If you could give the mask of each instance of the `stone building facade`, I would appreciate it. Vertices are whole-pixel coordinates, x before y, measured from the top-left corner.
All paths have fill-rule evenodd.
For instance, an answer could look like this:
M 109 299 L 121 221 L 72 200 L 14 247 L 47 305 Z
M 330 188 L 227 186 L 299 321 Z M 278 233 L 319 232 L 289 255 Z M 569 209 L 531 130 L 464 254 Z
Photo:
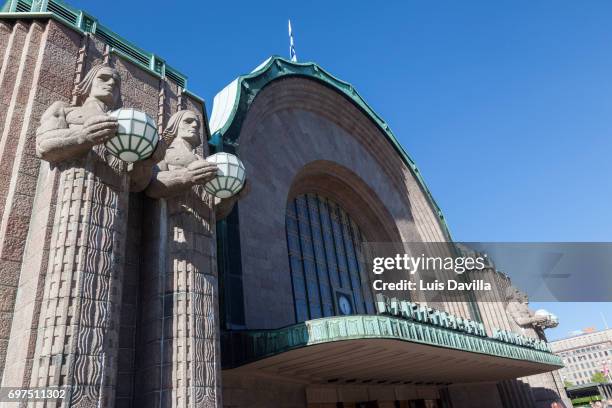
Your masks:
M 578 335 L 554 341 L 550 343 L 551 349 L 562 357 L 565 367 L 560 372 L 562 379 L 573 385 L 582 385 L 589 384 L 594 374 L 599 373 L 603 373 L 610 378 L 610 369 L 612 366 L 612 328 L 599 331 L 595 331 L 590 333 L 582 333 Z
M 88 14 L 56 1 L 11 0 L 3 8 L 0 21 L 0 248 L 0 367 L 3 387 L 58 387 L 70 391 L 63 401 L 28 401 L 31 406 L 172 407 L 550 407 L 554 401 L 569 406 L 555 372 L 562 364 L 540 341 L 522 345 L 497 335 L 494 330 L 525 331 L 534 339 L 544 340 L 527 305 L 505 297 L 484 302 L 442 300 L 426 311 L 429 315 L 450 317 L 454 326 L 432 319 L 404 319 L 381 311 L 364 266 L 363 242 L 443 242 L 451 240 L 443 217 L 414 164 L 396 140 L 386 123 L 368 106 L 351 85 L 334 78 L 314 63 L 302 64 L 271 57 L 251 73 L 237 78 L 216 96 L 209 124 L 203 100 L 187 90 L 185 77 L 160 58 L 129 43 Z M 109 155 L 93 129 L 111 129 L 104 117 L 120 106 L 145 112 L 156 121 L 162 141 L 152 158 L 130 165 Z M 237 204 L 215 200 L 201 188 L 207 169 L 193 165 L 214 151 L 234 152 L 244 162 L 249 181 Z M 91 90 L 96 79 L 108 81 L 117 99 L 104 99 Z
M 210 123 L 213 141 L 237 152 L 245 164 L 252 189 L 237 205 L 237 211 L 217 226 L 231 247 L 225 259 L 220 255 L 222 283 L 222 348 L 224 403 L 231 407 L 266 406 L 266 401 L 284 401 L 282 406 L 293 407 L 431 406 L 458 407 L 550 407 L 554 401 L 571 407 L 556 373 L 536 374 L 525 366 L 523 374 L 513 371 L 510 364 L 493 373 L 484 368 L 497 362 L 477 362 L 451 353 L 441 358 L 437 348 L 417 350 L 417 345 L 386 344 L 381 338 L 406 339 L 412 337 L 385 320 L 352 319 L 343 315 L 337 296 L 350 293 L 355 314 L 375 315 L 370 273 L 366 275 L 358 245 L 347 245 L 347 235 L 352 242 L 437 242 L 450 240 L 444 220 L 411 158 L 400 148 L 386 123 L 367 105 L 351 85 L 338 80 L 313 63 L 297 64 L 273 56 L 252 72 L 235 80 L 216 96 Z M 503 296 L 477 303 L 447 299 L 434 306 L 455 316 L 482 322 L 488 337 L 497 329 L 544 338 L 531 328 L 536 319 L 525 302 Z M 482 272 L 484 278 L 511 281 L 493 269 Z M 430 345 L 443 347 L 444 343 L 431 340 Z M 481 377 L 467 373 L 476 368 Z
M 215 221 L 211 198 L 190 188 L 182 198 L 148 198 L 144 188 L 149 183 L 155 163 L 149 163 L 143 186 L 138 186 L 136 173 L 144 169 L 140 163 L 129 165 L 108 155 L 99 144 L 84 154 L 64 157 L 46 157 L 45 138 L 49 133 L 73 129 L 86 120 L 91 97 L 83 101 L 78 89 L 88 74 L 103 64 L 117 76 L 115 86 L 120 93 L 121 106 L 138 109 L 155 119 L 161 134 L 173 114 L 183 109 L 193 113 L 199 124 L 199 141 L 208 139 L 203 100 L 185 90 L 185 78 L 155 56 L 142 53 L 90 17 L 51 1 L 46 10 L 63 10 L 64 14 L 28 13 L 5 13 L 0 23 L 2 119 L 2 238 L 0 262 L 2 281 L 2 314 L 0 363 L 3 387 L 30 387 L 71 386 L 72 393 L 63 406 L 188 406 L 219 404 L 221 399 L 215 361 L 220 361 L 216 310 L 216 255 L 213 229 Z M 197 282 L 189 288 L 205 305 L 205 317 L 182 287 L 168 291 L 163 280 L 169 277 Z M 176 263 L 176 250 L 190 259 L 188 263 Z M 199 157 L 208 155 L 207 143 L 200 143 Z M 25 5 L 8 3 L 9 12 Z M 211 288 L 196 290 L 198 281 Z M 176 352 L 165 353 L 160 342 Z M 186 300 L 192 309 L 184 310 Z M 193 363 L 203 359 L 202 367 Z

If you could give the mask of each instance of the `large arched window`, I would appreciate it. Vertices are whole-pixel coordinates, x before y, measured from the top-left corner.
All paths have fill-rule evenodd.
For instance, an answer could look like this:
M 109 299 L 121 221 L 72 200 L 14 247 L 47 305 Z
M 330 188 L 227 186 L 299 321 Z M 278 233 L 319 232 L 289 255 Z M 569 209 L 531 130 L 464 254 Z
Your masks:
M 298 196 L 288 203 L 286 218 L 286 231 L 297 322 L 316 318 L 336 315 L 374 313 L 370 289 L 367 284 L 361 247 L 364 238 L 358 226 L 338 204 L 320 195 L 308 193 Z

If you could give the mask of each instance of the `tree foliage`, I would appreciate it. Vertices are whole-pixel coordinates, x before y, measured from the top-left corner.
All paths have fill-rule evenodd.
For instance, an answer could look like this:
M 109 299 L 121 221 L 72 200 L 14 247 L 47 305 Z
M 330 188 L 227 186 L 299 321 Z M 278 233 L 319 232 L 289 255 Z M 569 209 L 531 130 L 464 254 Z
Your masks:
M 606 377 L 605 376 L 602 372 L 598 372 L 594 374 L 593 375 L 591 378 L 591 382 L 598 383 L 606 383 L 607 381 Z

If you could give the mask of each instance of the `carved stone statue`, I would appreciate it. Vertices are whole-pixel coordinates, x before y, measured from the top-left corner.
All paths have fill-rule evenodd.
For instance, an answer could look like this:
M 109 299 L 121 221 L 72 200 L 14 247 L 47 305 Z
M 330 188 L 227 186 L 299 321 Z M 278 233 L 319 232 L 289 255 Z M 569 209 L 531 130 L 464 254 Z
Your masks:
M 547 328 L 558 326 L 558 321 L 551 319 L 550 315 L 538 315 L 530 309 L 527 295 L 510 284 L 506 291 L 506 299 L 507 303 L 506 310 L 508 316 L 514 332 L 545 341 L 546 337 L 544 331 Z M 532 390 L 532 394 L 537 406 L 550 406 L 554 403 L 561 407 L 569 407 L 572 405 L 565 395 L 559 371 L 550 372 L 523 378 L 518 380 L 529 383 Z
M 508 286 L 506 293 L 507 306 L 506 310 L 511 320 L 520 330 L 523 334 L 545 340 L 543 329 L 551 327 L 555 327 L 557 323 L 551 320 L 550 316 L 544 316 L 538 315 L 530 309 L 527 295 L 513 286 Z
M 201 145 L 200 132 L 200 125 L 197 115 L 193 112 L 186 110 L 181 110 L 173 115 L 170 119 L 164 135 L 175 135 L 174 139 L 166 151 L 164 159 L 157 164 L 158 171 L 146 190 L 146 194 L 153 198 L 169 198 L 185 192 L 195 185 L 203 185 L 214 178 L 217 173 L 217 165 L 208 162 L 200 155 L 196 155 L 195 150 Z
M 118 72 L 109 65 L 93 66 L 76 89 L 77 101 L 75 105 L 55 101 L 43 115 L 37 133 L 36 146 L 39 157 L 51 163 L 52 174 L 56 174 L 58 183 L 53 200 L 56 204 L 55 218 L 49 250 L 49 259 L 39 323 L 39 331 L 34 358 L 31 386 L 69 386 L 70 399 L 66 406 L 107 406 L 114 399 L 118 348 L 122 285 L 125 266 L 124 259 L 129 192 L 143 190 L 149 182 L 154 164 L 164 152 L 165 143 L 161 141 L 153 157 L 130 165 L 111 155 L 103 143 L 116 134 L 117 121 L 107 113 L 121 105 L 120 93 L 121 79 Z
M 163 406 L 207 407 L 221 407 L 220 368 L 220 336 L 218 309 L 218 285 L 216 261 L 216 241 L 213 234 L 215 223 L 221 213 L 227 213 L 238 197 L 220 201 L 206 192 L 203 186 L 217 175 L 217 165 L 203 160 L 202 127 L 197 114 L 187 110 L 180 110 L 171 117 L 165 131 L 166 137 L 173 139 L 145 192 L 150 197 L 148 217 L 152 220 L 150 236 L 158 237 L 148 250 L 154 255 L 145 260 L 144 270 L 158 274 L 158 284 L 144 286 L 142 310 L 155 310 L 156 305 L 163 305 L 162 316 L 143 313 L 141 327 L 156 327 L 156 332 L 162 333 L 162 338 L 136 351 L 144 356 L 137 360 L 145 362 L 138 370 L 145 373 L 153 367 L 161 367 L 162 373 L 155 379 L 148 379 L 136 385 L 139 406 L 152 406 L 148 396 L 163 390 Z M 168 351 L 159 354 L 160 347 Z
M 215 177 L 217 173 L 217 166 L 213 163 L 208 162 L 200 155 L 196 154 L 196 150 L 201 146 L 199 119 L 196 114 L 188 110 L 180 110 L 170 118 L 167 128 L 164 133 L 164 137 L 172 142 L 166 150 L 164 159 L 157 164 L 157 170 L 146 190 L 146 194 L 152 198 L 167 198 L 174 197 L 198 185 L 204 185 Z M 217 221 L 226 217 L 231 211 L 236 201 L 243 197 L 248 191 L 248 183 L 236 196 L 226 199 L 213 198 Z
M 72 106 L 60 101 L 54 102 L 42 116 L 40 126 L 37 131 L 37 153 L 42 159 L 55 164 L 70 162 L 88 155 L 98 156 L 98 160 L 108 163 L 111 167 L 120 168 L 130 176 L 130 191 L 142 191 L 149 183 L 154 165 L 161 160 L 165 151 L 165 142 L 163 138 L 159 141 L 158 147 L 150 158 L 135 163 L 131 166 L 110 155 L 104 146 L 105 142 L 115 136 L 118 126 L 117 119 L 108 115 L 109 112 L 120 107 L 121 103 L 120 90 L 121 79 L 117 71 L 108 65 L 100 64 L 92 68 L 77 87 L 78 105 Z

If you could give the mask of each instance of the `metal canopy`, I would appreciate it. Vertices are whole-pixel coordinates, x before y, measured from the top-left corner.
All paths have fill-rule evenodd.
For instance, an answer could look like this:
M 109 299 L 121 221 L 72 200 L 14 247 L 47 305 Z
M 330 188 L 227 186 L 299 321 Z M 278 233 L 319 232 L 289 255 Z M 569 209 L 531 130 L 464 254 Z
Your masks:
M 331 383 L 346 384 L 409 384 L 438 385 L 505 380 L 554 370 L 559 367 L 527 361 L 515 360 L 469 352 L 385 339 L 364 339 L 334 342 L 310 346 L 282 353 L 230 370 L 255 375 L 259 374 L 309 383 L 327 384 Z
M 236 371 L 288 378 L 309 383 L 381 383 L 392 384 L 406 383 L 439 384 L 503 380 L 556 370 L 562 366 L 561 358 L 551 353 L 532 349 L 417 322 L 379 315 L 364 315 L 323 318 L 309 321 L 277 330 L 225 332 L 223 338 L 224 368 Z

